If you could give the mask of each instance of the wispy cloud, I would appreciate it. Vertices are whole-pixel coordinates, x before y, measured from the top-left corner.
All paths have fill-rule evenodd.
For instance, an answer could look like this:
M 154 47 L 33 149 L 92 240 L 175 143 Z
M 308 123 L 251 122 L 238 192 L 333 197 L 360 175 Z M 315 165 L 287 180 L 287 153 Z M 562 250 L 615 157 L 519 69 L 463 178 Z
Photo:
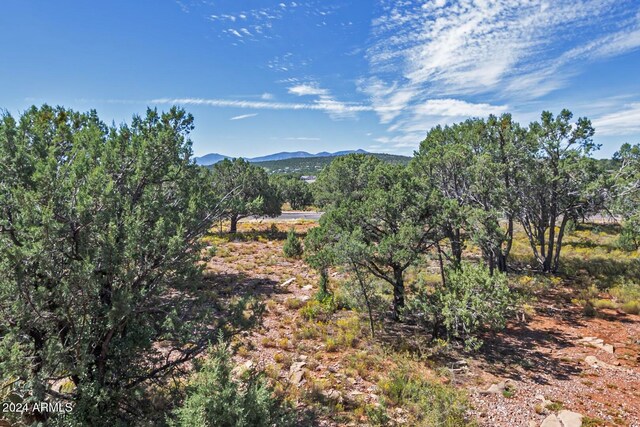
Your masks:
M 312 103 L 293 103 L 275 102 L 219 99 L 191 98 L 158 98 L 146 101 L 146 103 L 160 105 L 196 105 L 216 107 L 225 107 L 270 110 L 306 110 L 321 111 L 329 113 L 342 114 L 348 114 L 360 112 L 373 111 L 373 107 L 367 105 L 325 101 L 319 100 Z
M 562 56 L 574 49 L 579 49 L 582 61 L 602 55 L 618 54 L 640 46 L 640 20 L 637 15 L 637 3 L 632 0 L 583 0 L 576 2 L 549 2 L 545 0 L 503 0 L 435 2 L 415 3 L 383 0 L 382 13 L 373 23 L 373 34 L 375 41 L 368 51 L 368 56 L 374 72 L 393 69 L 399 72 L 409 85 L 425 85 L 431 94 L 472 94 L 494 90 L 510 79 L 516 79 L 569 61 L 574 55 Z M 607 30 L 607 36 L 601 37 L 602 26 Z
M 254 114 L 247 114 L 235 116 L 230 118 L 229 120 L 233 121 L 237 120 L 241 120 L 257 116 L 259 114 L 255 113 L 252 113 Z
M 381 122 L 389 125 L 389 131 L 398 133 L 384 138 L 382 142 L 401 146 L 432 124 L 472 116 L 479 116 L 506 111 L 507 103 L 531 101 L 563 87 L 585 66 L 594 61 L 624 53 L 640 47 L 640 17 L 636 0 L 583 0 L 568 2 L 552 2 L 545 0 L 438 0 L 426 2 L 379 0 L 379 15 L 372 21 L 371 44 L 366 52 L 371 72 L 357 83 L 360 91 L 367 95 Z M 492 99 L 490 103 L 478 99 Z
M 280 38 L 277 24 L 286 18 L 301 15 L 316 18 L 317 24 L 322 22 L 325 17 L 333 13 L 335 8 L 317 0 L 305 0 L 307 1 L 264 2 L 265 6 L 247 9 L 243 2 L 229 2 L 225 5 L 215 4 L 216 13 L 207 13 L 207 19 L 214 25 L 221 35 L 231 37 L 234 42 L 256 41 L 262 39 Z M 200 7 L 207 6 L 207 2 L 201 2 Z
M 337 100 L 331 95 L 330 91 L 321 87 L 317 82 L 311 81 L 313 82 L 298 83 L 288 88 L 288 92 L 294 95 L 316 97 L 315 104 L 323 107 L 324 110 L 334 119 L 338 120 L 348 118 L 354 118 L 356 113 L 360 111 L 371 111 L 372 107 L 366 105 L 366 109 L 360 110 L 349 108 L 351 105 Z
M 640 133 L 640 102 L 625 105 L 622 110 L 603 115 L 593 120 L 594 125 L 599 135 L 615 135 L 620 136 L 638 134 Z
M 319 141 L 322 139 L 315 137 L 286 137 L 285 140 L 292 141 Z
M 300 96 L 326 96 L 330 93 L 328 90 L 320 88 L 315 82 L 311 84 L 300 84 L 292 86 L 288 88 L 288 92 L 295 95 Z

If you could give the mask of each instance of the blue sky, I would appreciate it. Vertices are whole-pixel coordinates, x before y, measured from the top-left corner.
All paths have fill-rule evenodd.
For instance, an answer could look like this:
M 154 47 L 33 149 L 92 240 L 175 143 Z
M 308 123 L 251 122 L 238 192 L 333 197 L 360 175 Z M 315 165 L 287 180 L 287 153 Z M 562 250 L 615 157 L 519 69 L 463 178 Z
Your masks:
M 510 112 L 524 125 L 538 118 L 541 111 L 568 108 L 577 116 L 589 116 L 596 128 L 596 142 L 603 144 L 599 157 L 608 157 L 624 142 L 640 142 L 640 0 L 593 0 L 571 1 L 523 0 L 410 1 L 370 0 L 347 1 L 317 0 L 278 1 L 262 0 L 141 0 L 92 2 L 68 0 L 2 0 L 0 16 L 0 36 L 3 41 L 0 71 L 0 107 L 16 115 L 32 104 L 50 103 L 85 111 L 95 107 L 104 121 L 120 123 L 149 106 L 165 109 L 179 103 L 195 116 L 194 149 L 197 156 L 211 152 L 250 157 L 281 151 L 303 150 L 312 152 L 362 148 L 368 151 L 411 154 L 431 126 L 461 121 L 468 117 Z

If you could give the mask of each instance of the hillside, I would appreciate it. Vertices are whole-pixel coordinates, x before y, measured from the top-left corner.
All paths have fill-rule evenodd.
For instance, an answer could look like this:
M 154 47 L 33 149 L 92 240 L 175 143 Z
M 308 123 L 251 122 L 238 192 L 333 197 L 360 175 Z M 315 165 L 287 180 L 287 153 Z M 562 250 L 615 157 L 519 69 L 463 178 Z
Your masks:
M 293 158 L 269 161 L 255 162 L 255 164 L 264 168 L 271 174 L 276 173 L 296 173 L 304 175 L 315 175 L 333 160 L 336 156 L 326 156 L 322 157 L 300 158 Z M 411 158 L 406 156 L 377 153 L 370 154 L 385 162 L 403 164 L 407 164 Z
M 268 155 L 250 158 L 244 158 L 249 162 L 254 163 L 270 161 L 276 161 L 295 158 L 307 158 L 328 157 L 332 157 L 344 155 L 352 153 L 358 153 L 367 154 L 366 150 L 358 149 L 356 150 L 347 150 L 335 152 L 333 153 L 325 151 L 313 154 L 305 151 L 287 152 L 279 152 Z M 200 157 L 195 157 L 196 164 L 204 166 L 208 166 L 216 163 L 226 158 L 231 158 L 233 157 L 215 153 L 211 153 Z

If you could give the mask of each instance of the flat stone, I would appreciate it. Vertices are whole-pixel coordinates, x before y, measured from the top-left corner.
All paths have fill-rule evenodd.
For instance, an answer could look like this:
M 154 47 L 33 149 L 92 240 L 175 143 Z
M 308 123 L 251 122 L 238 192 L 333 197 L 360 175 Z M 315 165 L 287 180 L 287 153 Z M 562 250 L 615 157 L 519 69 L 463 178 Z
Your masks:
M 552 414 L 545 418 L 540 427 L 563 427 L 563 426 L 560 421 L 556 416 L 556 415 Z
M 613 354 L 615 350 L 614 346 L 611 344 L 605 344 L 603 340 L 599 338 L 595 337 L 585 337 L 578 340 L 577 343 L 578 343 L 594 347 L 605 351 L 611 354 Z
M 558 414 L 557 418 L 561 421 L 564 427 L 582 427 L 582 421 L 583 415 L 578 413 L 566 410 L 561 410 Z
M 295 385 L 299 385 L 303 382 L 306 371 L 307 370 L 301 370 L 292 373 L 289 378 L 290 383 Z
M 343 399 L 342 395 L 338 390 L 332 389 L 328 391 L 324 393 L 323 393 L 326 398 L 333 401 L 342 403 Z
M 496 384 L 492 384 L 488 389 L 481 392 L 481 393 L 486 394 L 501 394 L 506 390 L 506 386 L 504 382 L 501 382 Z
M 588 356 L 585 358 L 585 362 L 589 365 L 593 367 L 599 367 L 603 366 L 603 362 L 602 362 L 594 356 Z
M 295 278 L 291 278 L 287 280 L 278 286 L 285 288 L 287 287 L 297 279 Z
M 306 363 L 302 361 L 303 362 L 297 362 L 293 363 L 290 367 L 290 373 L 293 373 L 302 370 L 302 369 L 306 364 Z

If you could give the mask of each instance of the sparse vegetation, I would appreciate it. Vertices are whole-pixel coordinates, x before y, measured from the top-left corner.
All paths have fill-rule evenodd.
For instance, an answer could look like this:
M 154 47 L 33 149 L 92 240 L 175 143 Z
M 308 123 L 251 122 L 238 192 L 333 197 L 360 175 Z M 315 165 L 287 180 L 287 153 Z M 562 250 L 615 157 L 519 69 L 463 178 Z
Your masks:
M 284 244 L 283 249 L 284 255 L 289 258 L 300 258 L 303 253 L 303 248 L 299 238 L 296 236 L 295 232 L 292 228 L 287 234 L 287 238 Z
M 640 259 L 637 252 L 637 146 L 624 146 L 612 162 L 593 161 L 592 127 L 586 118 L 571 124 L 571 113 L 543 114 L 540 122 L 523 128 L 507 114 L 431 129 L 410 165 L 386 163 L 373 156 L 354 154 L 332 159 L 311 185 L 293 177 L 271 176 L 244 161 L 222 161 L 210 171 L 189 162 L 191 118 L 178 108 L 161 116 L 153 110 L 127 127 L 108 129 L 93 115 L 46 107 L 29 110 L 20 124 L 5 116 L 0 127 L 0 399 L 61 399 L 76 406 L 68 417 L 49 415 L 34 419 L 11 414 L 11 422 L 84 425 L 371 425 L 470 426 L 487 422 L 478 406 L 487 401 L 541 415 L 574 408 L 573 395 L 563 403 L 548 396 L 540 403 L 521 405 L 541 380 L 605 392 L 611 400 L 637 395 L 602 366 L 596 370 L 583 359 L 592 353 L 619 372 L 636 369 L 640 343 L 631 334 L 640 314 Z M 276 216 L 283 201 L 295 209 L 308 206 L 310 191 L 325 212 L 320 221 L 244 219 L 248 216 Z M 584 417 L 583 426 L 625 419 L 622 410 L 611 409 L 600 419 Z M 589 215 L 606 213 L 603 207 L 621 217 L 620 224 L 609 224 Z M 224 340 L 204 354 L 210 340 L 221 331 Z M 529 381 L 523 388 L 506 377 Z M 584 346 L 574 342 L 588 334 Z
M 224 343 L 220 342 L 212 349 L 202 365 L 196 371 L 187 386 L 187 396 L 182 406 L 175 411 L 176 419 L 175 425 L 187 427 L 197 426 L 269 427 L 274 425 L 283 426 L 295 426 L 295 419 L 289 407 L 274 395 L 274 391 L 267 383 L 264 374 L 251 368 L 241 373 L 242 378 L 234 378 L 230 352 Z

